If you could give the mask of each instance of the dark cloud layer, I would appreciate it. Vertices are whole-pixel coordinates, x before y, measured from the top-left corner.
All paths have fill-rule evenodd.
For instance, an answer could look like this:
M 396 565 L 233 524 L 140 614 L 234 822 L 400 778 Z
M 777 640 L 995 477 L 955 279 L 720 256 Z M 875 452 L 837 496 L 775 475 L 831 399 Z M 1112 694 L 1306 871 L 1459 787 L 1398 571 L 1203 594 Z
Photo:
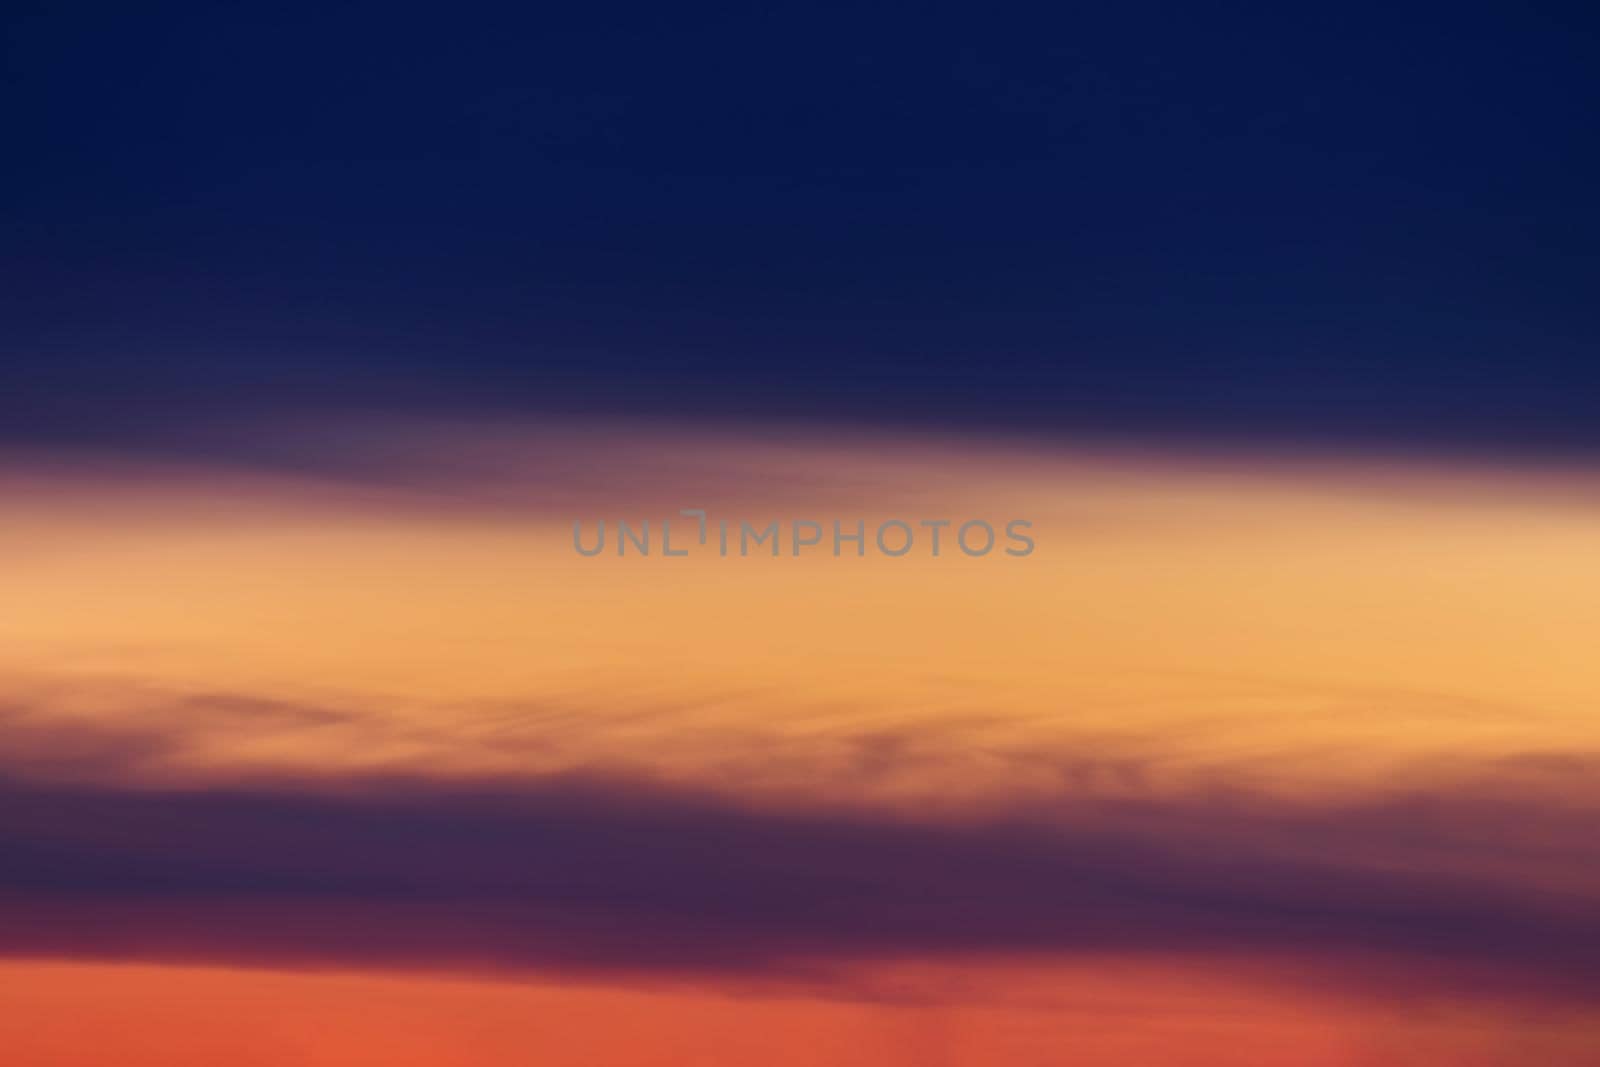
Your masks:
M 1000 954 L 1052 958 L 1134 953 L 1250 958 L 1291 963 L 1298 971 L 1404 988 L 1461 990 L 1486 981 L 1500 993 L 1600 995 L 1600 907 L 1590 891 L 1535 889 L 1540 879 L 1493 876 L 1434 859 L 1420 841 L 1413 862 L 1351 857 L 1341 840 L 1406 840 L 1426 831 L 1423 808 L 1458 828 L 1497 809 L 1471 793 L 1297 816 L 1198 799 L 1143 803 L 1133 812 L 1071 801 L 964 822 L 875 813 L 762 810 L 705 794 L 600 777 L 566 776 L 506 788 L 387 778 L 332 787 L 305 784 L 184 790 L 12 782 L 0 787 L 0 946 L 3 954 L 225 961 L 239 964 L 759 975 L 877 960 Z M 1507 842 L 1499 829 L 1463 840 L 1458 829 L 1452 856 L 1495 858 Z M 1541 816 L 1526 800 L 1515 822 Z

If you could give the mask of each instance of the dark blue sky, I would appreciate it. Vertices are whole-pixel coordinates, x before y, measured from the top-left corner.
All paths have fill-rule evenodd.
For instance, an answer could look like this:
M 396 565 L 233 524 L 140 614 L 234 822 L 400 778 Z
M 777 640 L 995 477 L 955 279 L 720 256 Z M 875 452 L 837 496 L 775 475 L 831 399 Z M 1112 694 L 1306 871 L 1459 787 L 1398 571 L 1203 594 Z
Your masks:
M 1600 448 L 1600 9 L 1583 4 L 1133 4 L 798 5 L 9 4 L 6 19 L 4 242 L 0 249 L 0 432 L 14 438 L 87 437 L 234 409 L 317 403 L 527 410 L 634 409 L 1015 424 L 1065 433 L 1191 434 L 1482 447 Z

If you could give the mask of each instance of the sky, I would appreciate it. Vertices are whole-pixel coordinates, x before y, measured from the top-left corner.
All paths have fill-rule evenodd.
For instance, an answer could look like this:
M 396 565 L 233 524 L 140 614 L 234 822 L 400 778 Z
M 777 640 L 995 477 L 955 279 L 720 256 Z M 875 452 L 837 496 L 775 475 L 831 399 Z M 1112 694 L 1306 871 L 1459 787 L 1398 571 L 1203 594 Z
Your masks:
M 701 1065 L 757 1058 L 785 1067 L 1147 1064 L 1151 1067 L 1585 1065 L 1600 1057 L 1600 874 L 1592 847 L 1600 750 L 1600 430 L 1596 279 L 1595 16 L 1576 5 L 1257 7 L 496 7 L 14 4 L 3 18 L 9 164 L 0 179 L 0 1046 L 30 1065 Z M 781 531 L 774 551 L 718 553 L 680 509 Z M 863 525 L 863 551 L 796 544 L 799 523 Z M 957 529 L 981 520 L 1000 533 L 994 552 L 963 552 Z M 653 530 L 650 554 L 619 548 L 619 522 Z M 898 520 L 916 541 L 901 557 L 873 539 Z M 1032 551 L 1007 554 L 1010 522 L 1024 521 Z
M 221 408 L 324 404 L 829 417 L 1014 425 L 1055 433 L 1385 440 L 1418 447 L 1591 450 L 1596 441 L 1595 201 L 1596 16 L 1582 5 L 1022 5 L 989 14 L 964 5 L 470 5 L 447 13 L 427 4 L 9 5 L 5 38 L 8 151 L 3 301 L 6 421 L 11 436 L 78 436 Z

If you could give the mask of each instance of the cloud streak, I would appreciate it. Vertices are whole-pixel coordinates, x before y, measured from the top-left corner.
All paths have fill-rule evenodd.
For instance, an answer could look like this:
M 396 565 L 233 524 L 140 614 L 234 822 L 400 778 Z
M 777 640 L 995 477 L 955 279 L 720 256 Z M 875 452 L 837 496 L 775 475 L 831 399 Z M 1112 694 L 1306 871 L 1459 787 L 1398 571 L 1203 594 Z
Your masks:
M 181 788 L 7 779 L 0 791 L 0 953 L 16 956 L 205 960 L 247 965 L 773 976 L 890 960 L 998 957 L 1075 960 L 1132 955 L 1237 958 L 1285 964 L 1335 983 L 1593 998 L 1600 992 L 1600 872 L 1534 861 L 1519 874 L 1499 861 L 1527 835 L 1543 834 L 1549 855 L 1581 857 L 1593 796 L 1550 804 L 1536 790 L 1486 791 L 1480 783 L 1306 807 L 1237 792 L 1111 799 L 1067 791 L 968 817 L 764 803 L 596 772 L 454 782 L 386 775 Z M 1523 759 L 1518 775 L 1571 772 Z
M 556 428 L 543 438 L 401 437 L 386 449 L 354 432 L 285 465 L 224 455 L 192 483 L 157 472 L 109 498 L 95 479 L 30 491 L 25 470 L 1 535 L 19 547 L 0 624 L 0 955 L 289 967 L 687 978 L 743 983 L 827 976 L 857 994 L 862 973 L 1007 961 L 1072 968 L 1144 960 L 1186 975 L 1260 967 L 1343 991 L 1568 999 L 1590 1006 L 1600 994 L 1600 877 L 1592 847 L 1595 814 L 1593 507 L 1562 495 L 1538 499 L 1422 478 L 1437 496 L 1357 490 L 1327 471 L 1301 485 L 1248 469 L 1192 478 L 1165 467 L 989 451 L 956 470 L 921 440 L 890 448 L 780 439 L 747 449 L 686 434 L 635 466 L 639 434 L 578 449 Z M 958 515 L 1002 508 L 1038 516 L 1051 548 L 1023 570 L 784 559 L 737 569 L 713 561 L 577 560 L 566 519 L 731 500 L 738 514 L 851 507 L 881 490 L 884 508 L 936 498 Z

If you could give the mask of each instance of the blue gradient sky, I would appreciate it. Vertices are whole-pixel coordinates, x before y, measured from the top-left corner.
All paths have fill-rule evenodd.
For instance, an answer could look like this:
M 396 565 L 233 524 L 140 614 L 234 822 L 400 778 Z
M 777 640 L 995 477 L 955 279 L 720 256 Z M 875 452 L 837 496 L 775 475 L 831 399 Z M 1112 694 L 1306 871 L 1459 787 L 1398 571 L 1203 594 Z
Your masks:
M 315 404 L 526 411 L 645 410 L 1018 425 L 1053 433 L 1184 435 L 1590 451 L 1600 440 L 1597 279 L 1596 15 L 1579 5 L 1032 5 L 980 14 L 968 5 L 774 7 L 645 5 L 175 4 L 149 7 L 10 4 L 6 18 L 6 239 L 0 249 L 0 426 L 11 440 L 143 437 L 205 412 Z

